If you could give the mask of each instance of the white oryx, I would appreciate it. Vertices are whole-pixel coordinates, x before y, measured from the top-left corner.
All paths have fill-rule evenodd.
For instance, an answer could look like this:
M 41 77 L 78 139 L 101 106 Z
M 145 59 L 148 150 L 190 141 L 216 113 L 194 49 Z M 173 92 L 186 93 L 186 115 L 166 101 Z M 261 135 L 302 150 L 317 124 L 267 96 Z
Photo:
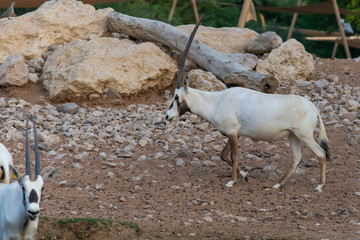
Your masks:
M 10 166 L 13 166 L 13 162 L 12 157 L 8 150 L 4 145 L 0 143 L 0 183 L 4 183 L 6 184 L 10 183 L 10 175 L 11 177 L 10 170 Z
M 286 181 L 301 162 L 301 152 L 300 143 L 302 142 L 312 150 L 320 161 L 320 184 L 314 189 L 320 193 L 325 185 L 326 160 L 330 158 L 330 156 L 325 129 L 318 110 L 315 105 L 303 97 L 295 95 L 290 95 L 268 94 L 244 88 L 236 87 L 217 92 L 208 92 L 195 89 L 189 87 L 181 79 L 185 59 L 193 37 L 200 22 L 195 27 L 184 52 L 178 75 L 178 80 L 173 99 L 165 118 L 170 121 L 175 117 L 183 115 L 187 111 L 200 116 L 212 124 L 224 135 L 228 136 L 228 141 L 221 153 L 221 158 L 232 167 L 232 176 L 230 181 L 225 185 L 231 188 L 236 181 L 238 171 L 247 182 L 247 173 L 240 170 L 237 164 L 238 146 L 238 140 L 239 136 L 245 136 L 253 139 L 271 142 L 283 139 L 288 138 L 290 142 L 293 156 L 293 162 L 291 167 L 284 176 L 273 188 L 279 188 L 283 186 Z M 313 133 L 318 123 L 320 127 L 319 140 L 319 144 L 314 141 Z M 227 156 L 231 150 L 231 160 Z
M 53 179 L 57 176 L 59 170 L 58 168 L 46 174 L 42 177 L 40 174 L 40 167 L 38 143 L 34 118 L 30 114 L 26 124 L 26 147 L 25 151 L 26 165 L 26 174 L 23 178 L 16 169 L 12 167 L 17 180 L 17 181 L 10 184 L 0 184 L 0 240 L 21 239 L 25 239 L 27 240 L 34 239 L 38 226 L 40 208 L 39 204 L 41 199 L 41 195 L 44 183 Z M 29 151 L 28 128 L 28 123 L 29 119 L 33 122 L 34 136 L 35 168 L 35 175 L 31 175 Z

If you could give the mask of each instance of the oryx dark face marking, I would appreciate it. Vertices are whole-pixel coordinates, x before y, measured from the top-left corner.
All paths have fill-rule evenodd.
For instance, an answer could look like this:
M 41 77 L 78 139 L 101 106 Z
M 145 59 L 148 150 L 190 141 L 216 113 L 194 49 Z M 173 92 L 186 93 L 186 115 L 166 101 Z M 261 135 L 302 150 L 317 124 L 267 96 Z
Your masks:
M 5 171 L 3 166 L 0 166 L 0 180 L 4 180 L 5 178 Z
M 165 119 L 171 121 L 174 117 L 183 115 L 185 113 L 188 111 L 190 111 L 190 109 L 185 99 L 185 98 L 187 95 L 186 91 L 183 89 L 185 88 L 175 89 L 174 97 L 169 109 L 166 113 Z
M 187 102 L 184 100 L 181 102 L 180 103 L 178 99 L 175 99 L 177 103 L 178 108 L 179 116 L 181 116 L 188 111 L 190 111 L 190 107 L 189 109 Z
M 38 203 L 39 200 L 37 192 L 33 189 L 32 189 L 29 196 L 29 203 Z

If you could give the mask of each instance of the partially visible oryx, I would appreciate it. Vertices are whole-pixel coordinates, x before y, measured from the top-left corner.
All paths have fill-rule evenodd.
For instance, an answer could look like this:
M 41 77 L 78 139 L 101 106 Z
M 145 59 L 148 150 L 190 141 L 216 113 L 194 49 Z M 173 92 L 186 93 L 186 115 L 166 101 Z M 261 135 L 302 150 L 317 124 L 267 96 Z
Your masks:
M 4 145 L 0 143 L 0 183 L 4 183 L 6 184 L 10 183 L 10 175 L 11 177 L 10 170 L 10 166 L 13 166 L 13 162 L 12 157 L 8 150 Z
M 26 173 L 24 177 L 13 167 L 11 167 L 16 177 L 17 181 L 10 184 L 0 184 L 0 240 L 21 239 L 34 239 L 38 226 L 40 207 L 39 206 L 44 183 L 49 181 L 55 178 L 59 172 L 58 168 L 46 174 L 42 177 L 40 174 L 40 165 L 38 144 L 38 140 L 36 132 L 35 121 L 32 115 L 30 115 L 26 124 L 26 147 L 25 151 L 26 165 Z M 28 123 L 29 119 L 33 122 L 34 140 L 35 164 L 35 175 L 31 174 L 30 164 L 28 132 Z
M 181 80 L 183 68 L 187 53 L 194 35 L 200 23 L 199 21 L 194 29 L 185 49 L 179 69 L 177 85 L 174 94 L 173 100 L 165 118 L 170 121 L 175 117 L 180 116 L 189 111 L 200 116 L 215 126 L 220 132 L 228 137 L 228 141 L 221 153 L 221 158 L 232 167 L 232 179 L 225 185 L 231 188 L 236 181 L 238 171 L 247 181 L 247 173 L 241 171 L 237 164 L 238 146 L 238 136 L 245 136 L 253 139 L 271 142 L 287 138 L 289 139 L 293 156 L 293 161 L 292 165 L 280 182 L 274 185 L 273 188 L 279 188 L 283 186 L 286 181 L 301 162 L 301 152 L 300 143 L 302 142 L 312 150 L 320 161 L 320 184 L 314 189 L 320 193 L 325 185 L 326 160 L 330 158 L 330 156 L 325 129 L 318 110 L 315 105 L 303 97 L 294 95 L 267 94 L 244 88 L 236 87 L 217 92 L 210 92 L 202 91 L 189 87 Z M 313 133 L 318 123 L 320 127 L 319 140 L 319 144 L 314 141 Z M 231 160 L 227 156 L 231 150 Z

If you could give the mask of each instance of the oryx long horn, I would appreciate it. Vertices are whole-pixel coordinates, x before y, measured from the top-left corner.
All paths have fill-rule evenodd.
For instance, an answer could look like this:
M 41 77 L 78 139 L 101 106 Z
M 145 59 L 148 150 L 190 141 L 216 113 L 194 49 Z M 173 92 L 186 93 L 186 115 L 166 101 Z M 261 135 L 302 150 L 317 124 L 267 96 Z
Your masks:
M 31 174 L 30 162 L 29 145 L 28 127 L 29 118 L 30 118 L 29 116 L 26 122 L 26 130 L 25 147 L 25 152 L 26 168 L 26 175 L 30 176 Z
M 40 174 L 40 159 L 39 155 L 38 138 L 36 128 L 36 123 L 34 118 L 31 114 L 29 118 L 32 120 L 33 124 L 34 138 L 34 143 L 35 161 L 35 176 L 41 175 Z
M 178 75 L 176 88 L 179 89 L 181 86 L 181 82 L 183 70 L 185 63 L 187 55 L 191 45 L 193 39 L 197 30 L 201 23 L 203 16 L 204 15 L 202 15 L 197 23 L 194 28 L 191 34 L 184 51 L 182 57 L 180 64 L 179 69 Z

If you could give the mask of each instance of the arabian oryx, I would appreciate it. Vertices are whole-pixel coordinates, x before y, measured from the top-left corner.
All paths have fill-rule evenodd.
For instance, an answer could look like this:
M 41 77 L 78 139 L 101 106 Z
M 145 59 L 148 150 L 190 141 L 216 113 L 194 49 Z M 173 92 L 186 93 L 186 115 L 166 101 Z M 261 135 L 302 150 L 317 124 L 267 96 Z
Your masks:
M 10 183 L 10 175 L 11 177 L 10 170 L 10 166 L 13 166 L 13 162 L 12 157 L 8 150 L 4 145 L 0 143 L 0 183 L 4 183 L 6 184 Z
M 241 171 L 237 164 L 238 146 L 238 140 L 239 136 L 245 136 L 253 139 L 271 142 L 287 138 L 289 139 L 293 156 L 293 161 L 292 165 L 285 175 L 273 188 L 279 188 L 283 186 L 286 181 L 301 162 L 301 152 L 300 143 L 302 142 L 312 150 L 320 161 L 320 183 L 315 190 L 321 192 L 325 184 L 326 161 L 330 156 L 325 129 L 318 110 L 315 105 L 303 97 L 294 95 L 267 94 L 244 88 L 236 87 L 217 92 L 207 92 L 191 88 L 181 80 L 186 55 L 190 47 L 192 39 L 199 24 L 199 22 L 195 27 L 184 51 L 182 60 L 180 64 L 177 84 L 172 102 L 170 107 L 166 114 L 165 118 L 170 121 L 174 118 L 180 116 L 189 111 L 200 116 L 215 126 L 222 134 L 227 136 L 228 140 L 221 154 L 222 159 L 232 167 L 232 176 L 230 181 L 225 185 L 231 188 L 237 179 L 237 173 L 238 171 L 247 182 L 247 172 Z M 319 140 L 319 144 L 314 141 L 313 133 L 318 123 L 320 127 Z M 231 159 L 227 158 L 230 151 L 231 153 Z
M 25 151 L 26 165 L 26 174 L 23 178 L 20 173 L 12 166 L 17 181 L 10 184 L 0 184 L 0 240 L 21 239 L 34 239 L 38 226 L 40 208 L 39 204 L 41 199 L 41 195 L 44 183 L 54 179 L 57 175 L 60 169 L 56 169 L 46 174 L 42 177 L 40 174 L 40 167 L 38 143 L 34 118 L 30 114 L 26 124 L 26 147 Z M 28 123 L 29 119 L 33 122 L 34 138 L 35 166 L 35 175 L 31 175 L 30 162 L 28 132 Z

